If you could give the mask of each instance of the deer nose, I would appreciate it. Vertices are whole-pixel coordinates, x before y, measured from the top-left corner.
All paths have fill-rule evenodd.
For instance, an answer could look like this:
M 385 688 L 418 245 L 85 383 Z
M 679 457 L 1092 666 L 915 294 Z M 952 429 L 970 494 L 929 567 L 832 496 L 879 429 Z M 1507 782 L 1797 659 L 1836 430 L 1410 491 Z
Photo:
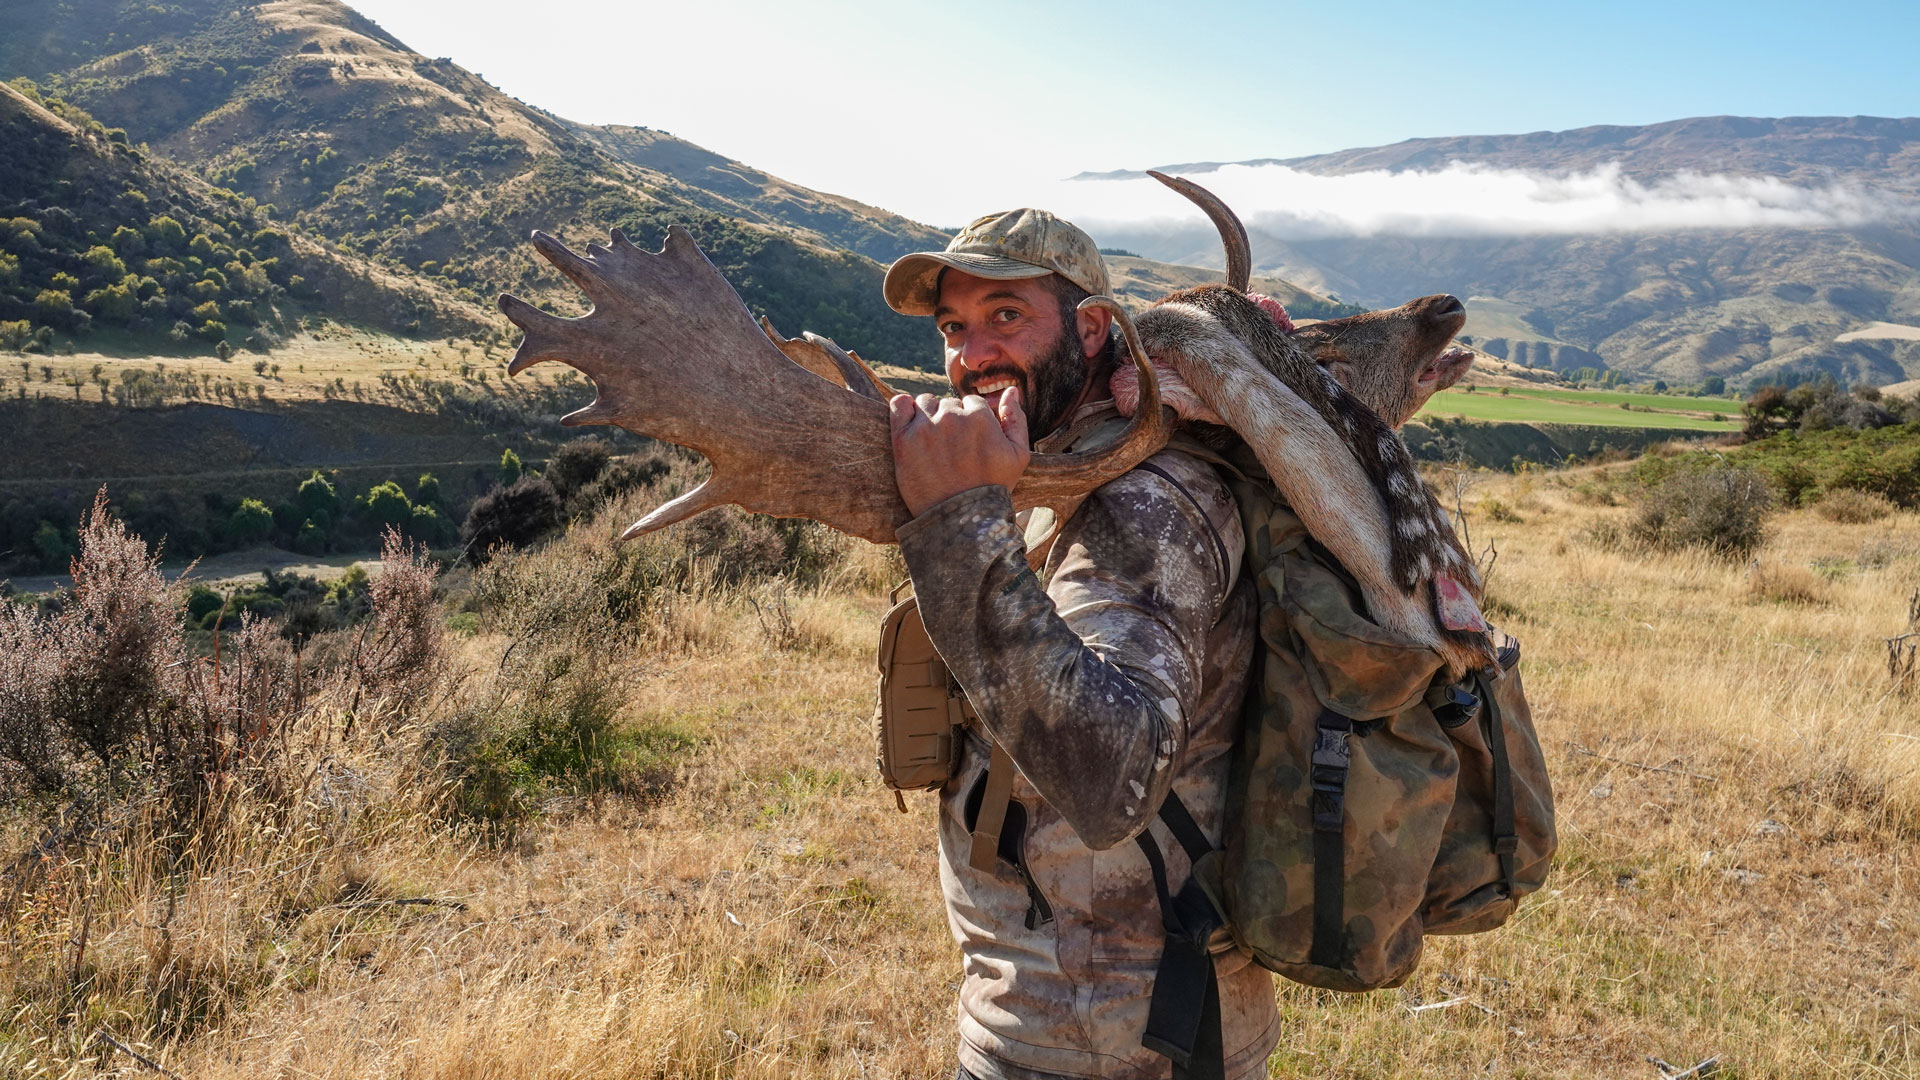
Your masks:
M 1434 298 L 1434 302 L 1429 311 L 1430 317 L 1437 319 L 1456 317 L 1465 313 L 1465 305 L 1456 297 L 1449 294 L 1443 294 Z

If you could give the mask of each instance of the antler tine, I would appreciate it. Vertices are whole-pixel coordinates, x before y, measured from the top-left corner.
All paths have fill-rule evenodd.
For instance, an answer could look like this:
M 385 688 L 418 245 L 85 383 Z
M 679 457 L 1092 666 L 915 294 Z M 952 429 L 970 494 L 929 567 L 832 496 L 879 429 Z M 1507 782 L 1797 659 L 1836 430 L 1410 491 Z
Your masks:
M 823 349 L 838 369 L 845 380 L 846 387 L 853 392 L 884 402 L 894 396 L 895 391 L 871 369 L 857 353 L 840 347 L 831 339 L 803 330 L 802 339 Z
M 693 489 L 657 507 L 624 529 L 617 539 L 626 541 L 688 519 L 698 514 L 735 501 L 735 496 L 729 493 L 723 485 L 716 485 L 715 478 L 711 477 Z
M 1139 377 L 1139 407 L 1119 439 L 1108 446 L 1087 452 L 1055 455 L 1039 454 L 1032 455 L 1026 472 L 1013 493 L 1016 505 L 1063 506 L 1130 470 L 1165 446 L 1171 434 L 1171 412 L 1161 407 L 1157 380 L 1129 313 L 1109 296 L 1092 296 L 1081 302 L 1079 309 L 1098 308 L 1109 311 L 1120 327 Z
M 502 293 L 497 300 L 498 309 L 516 326 L 523 331 L 524 336 L 508 366 L 508 374 L 513 375 L 538 362 L 553 360 L 569 364 L 563 344 L 562 320 L 509 293 Z
M 608 295 L 601 271 L 594 258 L 582 258 L 553 236 L 541 230 L 534 230 L 531 235 L 532 242 L 541 255 L 587 294 L 596 305 L 604 303 Z M 590 244 L 589 255 L 593 256 L 608 250 Z
M 1200 185 L 1184 178 L 1172 176 L 1148 169 L 1149 175 L 1193 202 L 1203 210 L 1216 226 L 1225 250 L 1227 285 L 1244 293 L 1250 285 L 1251 263 L 1250 247 L 1244 226 L 1233 211 L 1219 197 Z
M 830 339 L 805 331 L 797 338 L 787 338 L 781 335 L 765 315 L 757 321 L 772 343 L 792 361 L 816 375 L 863 397 L 883 402 L 891 396 L 890 389 L 856 356 L 840 347 Z

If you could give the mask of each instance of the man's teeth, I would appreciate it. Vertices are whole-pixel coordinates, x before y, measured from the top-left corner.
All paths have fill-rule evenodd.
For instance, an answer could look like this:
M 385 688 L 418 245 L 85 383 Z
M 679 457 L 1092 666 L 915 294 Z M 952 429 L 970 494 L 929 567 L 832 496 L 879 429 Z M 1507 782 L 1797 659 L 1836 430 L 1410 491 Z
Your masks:
M 989 380 L 976 384 L 974 392 L 976 395 L 983 396 L 1013 387 L 1016 381 L 1009 379 L 1001 378 Z

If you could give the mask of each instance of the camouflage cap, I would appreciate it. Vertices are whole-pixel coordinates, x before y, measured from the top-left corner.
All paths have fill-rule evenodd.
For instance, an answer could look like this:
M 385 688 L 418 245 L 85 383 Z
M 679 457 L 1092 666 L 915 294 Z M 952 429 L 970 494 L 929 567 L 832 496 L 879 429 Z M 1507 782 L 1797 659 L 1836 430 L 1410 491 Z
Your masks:
M 1025 208 L 983 216 L 965 227 L 942 251 L 909 254 L 892 263 L 885 278 L 884 297 L 891 308 L 905 315 L 932 315 L 937 302 L 940 271 L 950 267 L 978 277 L 1001 280 L 1036 278 L 1055 272 L 1095 296 L 1111 292 L 1106 266 L 1092 238 L 1080 228 L 1043 210 Z

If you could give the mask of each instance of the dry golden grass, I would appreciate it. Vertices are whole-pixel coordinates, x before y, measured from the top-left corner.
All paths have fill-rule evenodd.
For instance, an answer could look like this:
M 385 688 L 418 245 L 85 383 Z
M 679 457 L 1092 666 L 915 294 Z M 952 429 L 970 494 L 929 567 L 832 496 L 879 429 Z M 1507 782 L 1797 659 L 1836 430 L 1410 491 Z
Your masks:
M 316 839 L 256 832 L 214 872 L 185 882 L 125 881 L 93 917 L 89 962 L 100 966 L 82 1022 L 42 1025 L 44 1046 L 0 1045 L 0 1070 L 46 1076 L 132 1068 L 126 1057 L 84 1048 L 104 1025 L 186 1077 L 943 1077 L 951 1073 L 957 959 L 939 906 L 931 797 L 912 795 L 903 816 L 874 776 L 869 731 L 872 628 L 898 563 L 857 545 L 827 588 L 709 590 L 660 617 L 682 624 L 629 658 L 624 726 L 690 732 L 697 741 L 651 798 L 561 798 L 511 845 L 432 828 L 392 747 L 364 747 L 333 762 L 350 823 Z M 1437 940 L 1407 988 L 1353 997 L 1276 984 L 1287 1027 L 1272 1073 L 1324 1077 L 1655 1077 L 1650 1055 L 1684 1067 L 1717 1054 L 1725 1077 L 1913 1077 L 1920 1068 L 1920 884 L 1910 856 L 1920 831 L 1920 730 L 1915 701 L 1890 694 L 1881 640 L 1905 627 L 1907 590 L 1920 582 L 1920 520 L 1908 513 L 1862 526 L 1829 523 L 1810 510 L 1783 514 L 1760 558 L 1768 574 L 1808 573 L 1825 599 L 1812 603 L 1757 593 L 1749 567 L 1696 555 L 1597 550 L 1578 539 L 1600 520 L 1632 513 L 1578 494 L 1594 475 L 1487 479 L 1474 492 L 1514 510 L 1508 521 L 1474 521 L 1475 541 L 1497 543 L 1490 609 L 1524 643 L 1524 670 L 1559 796 L 1563 850 L 1549 885 L 1503 931 Z M 181 1038 L 128 1025 L 172 983 L 220 988 Z M 19 956 L 70 958 L 81 912 L 48 910 Z M 484 635 L 463 642 L 470 670 L 491 670 L 506 643 Z M 372 903 L 410 897 L 457 901 L 465 907 Z M 170 943 L 155 938 L 173 904 Z M 583 529 L 567 543 L 604 543 Z

